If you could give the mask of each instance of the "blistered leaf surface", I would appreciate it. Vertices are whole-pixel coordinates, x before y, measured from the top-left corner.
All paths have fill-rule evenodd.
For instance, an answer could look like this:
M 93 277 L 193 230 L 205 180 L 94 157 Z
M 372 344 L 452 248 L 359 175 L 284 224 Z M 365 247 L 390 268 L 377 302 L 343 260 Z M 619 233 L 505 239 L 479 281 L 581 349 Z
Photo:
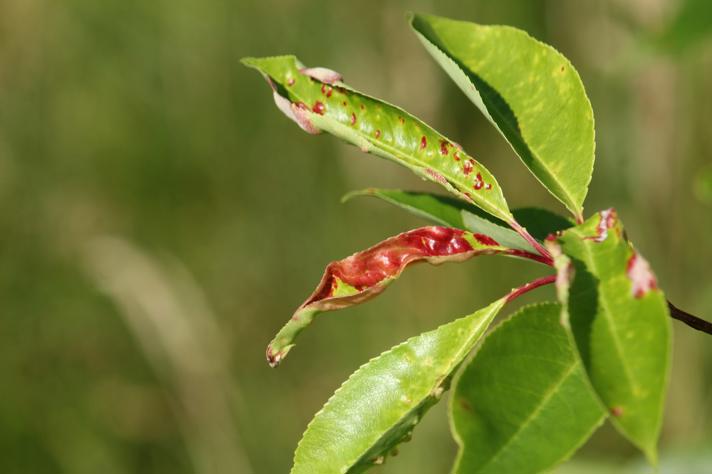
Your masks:
M 427 15 L 414 15 L 411 20 L 412 27 L 427 50 L 472 101 L 508 141 L 524 163 L 546 188 L 579 218 L 582 214 L 582 208 L 592 173 L 594 158 L 594 125 L 592 109 L 579 76 L 569 61 L 553 48 L 530 37 L 526 32 L 507 26 L 488 26 Z
M 473 360 L 465 367 L 457 380 L 450 406 L 452 427 L 460 448 L 453 473 L 458 474 L 522 474 L 543 472 L 566 459 L 586 440 L 606 416 L 587 381 L 585 373 L 566 332 L 560 323 L 560 306 L 551 302 L 525 307 L 495 329 L 484 341 Z
M 375 358 L 357 370 L 331 398 L 310 423 L 296 450 L 292 474 L 314 474 L 357 473 L 384 462 L 389 453 L 400 443 L 407 440 L 427 409 L 437 402 L 448 387 L 451 375 L 475 345 L 504 303 L 503 298 L 470 315 L 410 339 Z
M 385 102 L 356 91 L 344 84 L 336 73 L 328 73 L 319 68 L 305 69 L 293 55 L 264 58 L 245 58 L 243 63 L 262 72 L 272 88 L 279 109 L 308 133 L 328 132 L 368 152 L 396 162 L 407 167 L 423 178 L 441 185 L 457 196 L 476 205 L 492 215 L 509 222 L 512 218 L 500 187 L 493 175 L 481 164 L 451 140 L 445 137 L 423 122 L 401 109 Z
M 547 243 L 554 255 L 558 274 L 557 282 L 559 297 L 564 305 L 564 320 L 569 328 L 592 385 L 611 415 L 611 420 L 616 428 L 643 451 L 651 462 L 655 462 L 657 457 L 656 447 L 661 425 L 670 361 L 670 324 L 666 300 L 648 263 L 624 237 L 623 227 L 615 211 L 611 209 L 598 213 L 581 225 L 563 232 L 561 236 Z
M 482 254 L 512 253 L 538 260 L 540 256 L 504 247 L 487 235 L 442 226 L 430 226 L 409 231 L 390 238 L 368 249 L 341 260 L 329 263 L 319 284 L 312 294 L 298 309 L 269 345 L 267 351 L 267 358 L 270 365 L 276 366 L 293 346 L 295 337 L 310 323 L 315 315 L 321 312 L 335 310 L 361 303 L 379 294 L 411 264 L 424 261 L 433 264 L 438 264 L 450 261 L 462 261 Z

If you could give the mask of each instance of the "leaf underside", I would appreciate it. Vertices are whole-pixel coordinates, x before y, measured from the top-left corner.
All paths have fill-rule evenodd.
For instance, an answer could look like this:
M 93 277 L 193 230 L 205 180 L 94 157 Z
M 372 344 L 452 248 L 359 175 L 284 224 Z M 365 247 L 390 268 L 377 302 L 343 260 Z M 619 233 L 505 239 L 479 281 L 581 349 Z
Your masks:
M 527 252 L 505 247 L 487 235 L 442 226 L 429 226 L 405 232 L 385 240 L 370 248 L 328 265 L 319 284 L 312 294 L 297 310 L 268 346 L 267 359 L 271 366 L 277 366 L 294 345 L 294 339 L 313 319 L 318 313 L 340 309 L 364 302 L 379 294 L 398 277 L 408 265 L 419 262 L 437 264 L 463 261 L 478 255 L 513 254 L 538 260 L 542 257 Z
M 460 447 L 453 474 L 522 474 L 542 472 L 565 460 L 579 447 L 604 420 L 605 413 L 587 381 L 586 376 L 565 330 L 559 322 L 560 304 L 545 303 L 525 307 L 495 329 L 483 342 L 475 357 L 462 371 L 457 379 L 450 405 L 451 426 Z
M 623 227 L 613 209 L 598 213 L 582 224 L 566 231 L 555 241 L 547 242 L 554 256 L 558 273 L 557 291 L 564 306 L 563 318 L 569 328 L 581 359 L 596 392 L 611 415 L 610 420 L 619 431 L 644 452 L 651 463 L 656 463 L 657 457 L 656 445 L 660 431 L 670 362 L 671 331 L 667 303 L 648 264 L 625 238 Z
M 480 163 L 470 156 L 455 143 L 412 115 L 397 107 L 354 90 L 341 82 L 340 75 L 331 71 L 329 78 L 322 73 L 314 73 L 312 69 L 305 69 L 293 55 L 263 58 L 245 58 L 242 63 L 261 72 L 272 86 L 274 98 L 280 110 L 310 133 L 325 131 L 359 147 L 363 151 L 391 160 L 410 169 L 422 178 L 439 184 L 458 197 L 479 207 L 504 221 L 511 222 L 512 217 L 500 187 L 493 175 Z
M 495 316 L 505 303 L 505 299 L 501 299 L 472 314 L 410 339 L 373 359 L 356 371 L 335 393 L 310 423 L 296 450 L 292 474 L 308 474 L 359 473 L 384 462 L 386 458 L 398 444 L 409 439 L 414 428 L 428 409 L 437 402 L 449 385 L 450 377 L 481 337 Z
M 361 196 L 369 196 L 377 198 L 438 224 L 484 234 L 490 236 L 502 245 L 510 248 L 535 252 L 534 247 L 504 222 L 485 213 L 476 207 L 463 201 L 447 196 L 424 192 L 416 192 L 393 189 L 370 188 L 349 193 L 341 201 L 346 201 Z M 535 238 L 542 242 L 549 234 L 571 227 L 572 223 L 565 218 L 545 209 L 535 208 L 522 208 L 511 210 L 515 220 Z
M 426 49 L 469 98 L 501 133 L 537 179 L 579 219 L 582 215 L 582 207 L 591 177 L 594 160 L 594 123 L 592 109 L 579 76 L 569 61 L 553 48 L 536 40 L 523 31 L 507 26 L 487 26 L 428 15 L 412 15 L 411 25 Z

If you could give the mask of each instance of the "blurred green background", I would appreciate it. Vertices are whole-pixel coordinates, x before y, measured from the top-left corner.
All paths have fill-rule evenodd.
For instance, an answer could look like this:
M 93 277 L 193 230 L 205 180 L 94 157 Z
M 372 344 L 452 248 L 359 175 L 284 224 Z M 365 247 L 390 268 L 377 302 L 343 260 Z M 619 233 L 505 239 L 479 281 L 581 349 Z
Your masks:
M 705 0 L 555 0 L 381 1 L 337 2 L 297 0 L 0 0 L 0 473 L 66 473 L 285 473 L 305 425 L 341 382 L 362 363 L 403 339 L 465 314 L 543 271 L 524 262 L 489 257 L 461 265 L 413 268 L 383 296 L 363 306 L 325 316 L 305 334 L 287 362 L 274 371 L 264 361 L 265 344 L 316 285 L 325 264 L 423 222 L 375 200 L 338 203 L 345 191 L 371 186 L 431 189 L 401 167 L 364 155 L 328 136 L 309 137 L 278 112 L 261 77 L 237 63 L 241 56 L 295 53 L 308 65 L 324 65 L 342 72 L 352 86 L 401 105 L 462 144 L 498 177 L 512 206 L 537 205 L 563 211 L 527 172 L 503 140 L 429 58 L 405 24 L 404 12 L 412 9 L 480 22 L 515 25 L 558 48 L 576 64 L 592 101 L 597 123 L 597 163 L 586 210 L 616 206 L 631 237 L 651 262 L 671 300 L 691 312 L 712 318 L 712 87 L 711 4 Z M 663 472 L 712 473 L 712 339 L 675 323 L 674 364 L 662 442 Z M 387 473 L 447 473 L 455 452 L 442 403 L 428 415 L 400 456 L 376 471 Z M 646 472 L 637 452 L 606 426 L 560 472 Z M 528 298 L 554 297 L 549 289 Z

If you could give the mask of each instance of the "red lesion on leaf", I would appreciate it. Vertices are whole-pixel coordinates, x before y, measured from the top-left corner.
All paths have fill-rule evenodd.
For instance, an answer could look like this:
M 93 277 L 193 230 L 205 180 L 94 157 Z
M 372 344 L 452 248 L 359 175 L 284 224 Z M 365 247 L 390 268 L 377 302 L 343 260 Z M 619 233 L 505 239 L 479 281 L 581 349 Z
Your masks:
M 657 282 L 655 276 L 652 272 L 648 263 L 644 258 L 634 251 L 628 260 L 626 268 L 626 273 L 632 284 L 631 292 L 635 298 L 640 298 L 646 295 L 649 291 L 657 289 Z
M 440 139 L 440 152 L 443 156 L 447 156 L 449 153 L 449 148 L 450 144 L 445 140 Z
M 613 208 L 605 210 L 599 212 L 599 216 L 600 218 L 599 223 L 596 228 L 596 235 L 583 238 L 586 240 L 591 240 L 597 243 L 600 243 L 606 240 L 608 236 L 608 231 L 614 227 L 617 221 L 617 212 Z
M 610 411 L 611 415 L 615 417 L 620 417 L 623 415 L 624 411 L 622 407 L 620 406 L 615 406 L 610 409 Z
M 473 188 L 476 190 L 481 190 L 484 185 L 483 178 L 482 179 L 481 173 L 477 173 L 475 183 L 474 181 Z
M 423 150 L 427 147 L 427 138 L 423 135 L 420 140 L 420 149 Z
M 313 106 L 312 109 L 313 112 L 319 114 L 319 115 L 323 115 L 324 114 L 326 109 L 324 104 L 320 101 L 316 101 Z
M 465 236 L 466 232 L 459 229 L 437 226 L 429 226 L 402 233 L 386 240 L 368 249 L 341 260 L 330 263 L 327 267 L 319 285 L 314 292 L 300 308 L 319 304 L 320 310 L 337 309 L 367 300 L 384 290 L 386 285 L 380 285 L 386 280 L 397 277 L 410 264 L 425 261 L 436 264 L 446 261 L 457 261 L 464 260 L 477 254 L 497 251 L 485 249 L 475 249 Z M 356 289 L 358 294 L 339 297 L 333 297 L 336 288 L 342 282 Z M 482 234 L 476 234 L 475 239 L 484 245 L 497 246 L 497 242 Z
M 435 181 L 442 185 L 446 185 L 448 182 L 446 178 L 441 174 L 431 168 L 427 168 L 426 171 L 429 176 Z
M 351 115 L 350 121 L 351 125 L 355 125 L 357 120 L 355 113 L 352 112 Z
M 326 96 L 328 98 L 330 98 L 333 92 L 333 87 L 327 84 L 322 84 L 321 89 L 322 94 Z
M 475 162 L 473 159 L 467 159 L 463 164 L 463 172 L 466 176 L 470 174 L 473 171 Z
M 499 246 L 498 242 L 492 238 L 486 235 L 479 233 L 474 233 L 473 235 L 478 242 L 483 245 L 492 246 Z

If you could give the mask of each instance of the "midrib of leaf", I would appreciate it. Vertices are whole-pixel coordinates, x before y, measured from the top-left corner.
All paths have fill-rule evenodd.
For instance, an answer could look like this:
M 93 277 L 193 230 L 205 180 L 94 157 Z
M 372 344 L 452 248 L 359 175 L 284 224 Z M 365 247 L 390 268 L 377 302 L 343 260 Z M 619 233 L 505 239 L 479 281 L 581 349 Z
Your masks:
M 483 318 L 477 326 L 471 329 L 470 335 L 460 351 L 445 364 L 450 369 L 454 360 L 463 359 L 476 343 L 482 335 L 479 331 L 483 326 L 486 327 L 491 323 L 495 316 L 501 309 L 505 302 L 504 300 L 500 300 L 499 305 L 493 303 L 489 306 L 490 310 L 486 318 Z M 314 422 L 321 413 L 328 409 L 330 403 L 350 380 L 355 377 L 373 361 L 409 343 L 421 336 L 415 336 L 369 360 L 356 370 L 334 393 L 320 410 L 314 416 L 305 431 L 305 436 Z M 388 428 L 371 446 L 375 446 L 404 419 L 418 410 L 427 399 L 423 399 L 420 403 L 407 412 L 397 421 Z M 367 461 L 363 458 L 372 448 L 368 448 L 358 459 L 346 465 L 346 473 L 356 466 Z M 446 378 L 452 374 L 453 370 L 450 371 L 437 379 L 434 388 L 438 387 Z M 292 473 L 296 467 L 297 453 L 304 438 L 304 435 L 299 442 L 294 454 Z M 469 316 L 471 317 L 476 315 L 476 313 Z
M 602 306 L 605 317 L 609 324 L 608 331 L 614 342 L 614 347 L 620 363 L 623 368 L 626 379 L 635 392 L 639 391 L 639 386 L 623 356 L 624 352 L 618 334 L 618 327 L 612 316 L 607 303 L 604 298 L 597 299 Z M 598 268 L 593 255 L 590 249 L 584 242 L 585 236 L 577 232 L 573 232 L 580 238 L 590 266 L 598 274 Z M 600 288 L 597 293 L 600 297 Z
M 525 420 L 520 426 L 498 450 L 493 457 L 478 469 L 479 471 L 483 471 L 501 457 L 511 444 L 515 442 L 516 440 L 529 425 L 540 413 L 561 386 L 574 372 L 577 366 L 576 362 L 573 361 L 556 383 L 552 384 L 547 390 L 545 395 L 535 409 Z
M 428 168 L 438 171 L 426 162 L 421 160 L 414 156 L 406 154 L 388 144 L 376 141 L 369 135 L 364 133 L 357 129 L 348 127 L 334 119 L 330 118 L 333 122 L 357 135 L 368 142 L 376 148 L 382 149 L 409 164 L 418 166 L 424 170 Z M 510 213 L 508 209 L 493 212 L 493 210 L 498 210 L 501 208 L 480 193 L 477 196 L 488 205 L 490 209 L 484 209 L 488 212 L 498 217 L 502 217 L 506 216 L 511 219 Z M 383 103 L 397 109 L 401 112 L 408 115 L 411 119 L 421 122 L 424 126 L 429 128 L 442 137 L 447 138 L 421 120 L 406 111 L 385 102 Z M 456 176 L 452 179 L 445 176 L 448 181 L 454 181 L 462 187 L 467 188 L 469 183 L 463 182 Z M 351 93 L 357 94 L 370 100 L 377 101 L 381 100 L 359 93 L 352 89 L 349 89 Z M 498 191 L 503 195 L 501 186 L 494 176 L 495 175 L 491 175 L 497 184 Z M 297 96 L 301 101 L 304 97 Z M 477 205 L 476 201 L 472 199 L 473 203 Z M 458 188 L 458 193 L 463 194 Z
M 572 198 L 570 193 L 561 183 L 556 177 L 545 162 L 540 159 L 538 155 L 529 147 L 521 136 L 504 117 L 503 113 L 495 102 L 491 107 L 486 104 L 482 95 L 475 85 L 469 78 L 468 75 L 453 58 L 416 29 L 415 31 L 439 51 L 464 75 L 475 89 L 482 100 L 482 102 L 490 115 L 494 112 L 500 120 L 499 122 L 495 120 L 495 124 L 505 139 L 513 147 L 515 152 L 526 165 L 526 163 L 517 151 L 515 145 L 511 143 L 510 139 L 501 129 L 500 121 L 506 126 L 507 130 L 517 138 L 521 138 L 522 145 L 531 152 L 532 156 L 558 187 L 564 196 L 570 201 L 564 205 L 577 215 L 581 212 L 577 209 L 571 209 L 569 205 L 576 208 L 576 200 Z M 547 184 L 542 181 L 535 173 L 532 173 L 537 180 L 547 189 Z M 539 42 L 545 46 L 549 46 L 544 43 Z M 502 97 L 503 100 L 507 101 Z
M 521 141 L 524 147 L 532 153 L 533 157 L 544 171 L 546 172 L 548 177 L 557 185 L 561 193 L 565 195 L 569 202 L 565 204 L 567 208 L 571 205 L 576 208 L 576 201 L 571 195 L 568 189 L 563 186 L 556 176 L 550 169 L 547 163 L 542 160 L 526 143 L 523 139 Z M 493 104 L 492 108 L 511 134 L 516 136 L 520 135 L 513 127 L 510 123 L 505 120 L 502 112 L 497 104 Z M 535 178 L 546 188 L 547 184 L 542 181 L 535 173 L 533 173 Z M 577 215 L 580 211 L 576 209 L 569 209 Z M 502 134 L 509 143 L 509 139 L 506 134 L 502 133 Z M 500 123 L 497 123 L 497 127 L 501 127 Z M 488 113 L 491 107 L 487 107 Z
M 488 317 L 477 326 L 470 331 L 470 335 L 467 341 L 463 346 L 464 348 L 448 361 L 446 365 L 449 369 L 453 366 L 453 361 L 463 358 L 470 350 L 471 352 L 473 346 L 482 335 L 476 336 L 482 326 L 487 326 L 491 321 L 496 311 L 492 311 Z M 374 443 L 375 446 L 382 439 L 393 429 L 398 426 L 399 421 L 390 426 L 388 430 Z M 435 386 L 438 386 L 449 377 L 452 372 L 452 370 L 436 380 Z M 401 419 L 405 418 L 409 415 L 418 411 L 422 404 L 426 400 L 424 400 L 402 417 Z M 366 460 L 361 457 L 352 466 L 352 467 Z

